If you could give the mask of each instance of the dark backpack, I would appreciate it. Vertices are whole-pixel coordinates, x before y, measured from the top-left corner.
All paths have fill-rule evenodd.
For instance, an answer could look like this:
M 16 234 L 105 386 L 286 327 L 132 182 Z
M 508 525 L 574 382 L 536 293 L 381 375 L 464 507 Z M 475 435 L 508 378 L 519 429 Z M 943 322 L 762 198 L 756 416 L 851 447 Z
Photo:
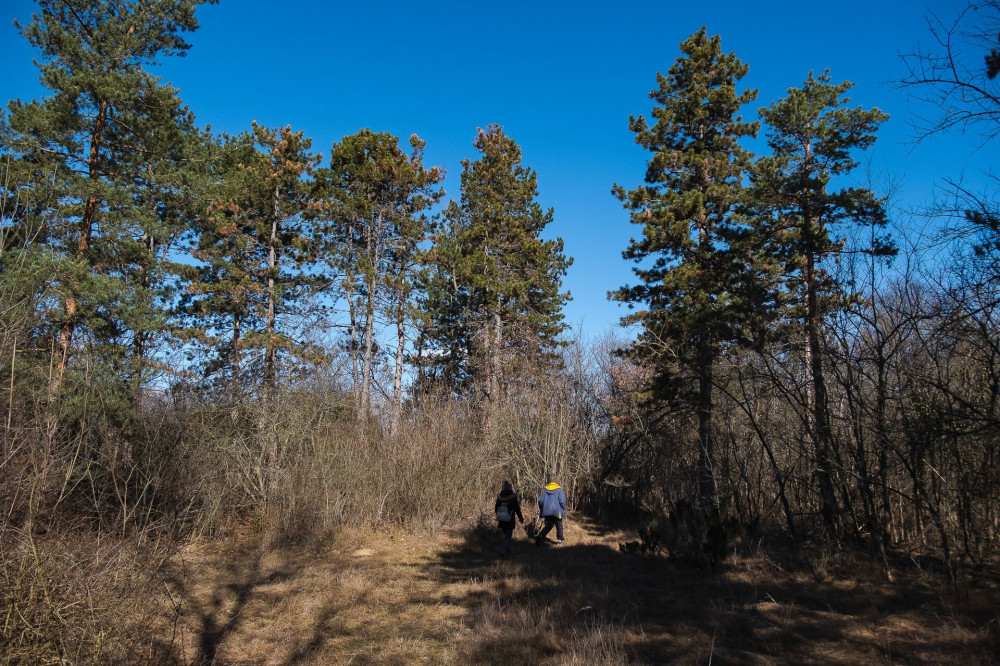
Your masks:
M 501 501 L 500 506 L 496 510 L 496 519 L 500 522 L 509 522 L 513 519 L 510 511 L 507 505 L 507 501 Z

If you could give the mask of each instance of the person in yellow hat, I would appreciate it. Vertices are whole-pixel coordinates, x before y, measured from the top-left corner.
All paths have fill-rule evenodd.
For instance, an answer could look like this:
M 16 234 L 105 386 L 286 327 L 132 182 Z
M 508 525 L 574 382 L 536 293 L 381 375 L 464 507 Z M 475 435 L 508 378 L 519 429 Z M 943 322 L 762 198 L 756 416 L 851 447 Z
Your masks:
M 563 530 L 563 519 L 566 513 L 566 499 L 564 491 L 558 483 L 552 481 L 547 484 L 538 498 L 539 514 L 545 521 L 545 526 L 536 538 L 536 546 L 540 546 L 553 526 L 556 526 L 557 543 L 562 544 L 564 539 Z

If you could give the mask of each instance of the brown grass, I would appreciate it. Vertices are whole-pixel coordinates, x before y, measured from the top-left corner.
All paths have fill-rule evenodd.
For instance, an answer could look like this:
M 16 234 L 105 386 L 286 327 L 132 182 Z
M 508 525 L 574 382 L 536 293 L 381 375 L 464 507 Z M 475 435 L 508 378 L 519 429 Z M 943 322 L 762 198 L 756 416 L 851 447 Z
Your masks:
M 696 571 L 660 558 L 623 555 L 616 545 L 635 536 L 585 521 L 567 523 L 567 543 L 536 548 L 519 530 L 511 560 L 498 559 L 499 533 L 485 520 L 475 527 L 427 536 L 393 529 L 348 531 L 309 549 L 269 549 L 247 536 L 237 546 L 196 541 L 176 556 L 157 641 L 149 656 L 161 662 L 236 664 L 505 664 L 620 664 L 625 663 L 800 664 L 959 664 L 994 663 L 999 647 L 996 571 L 970 586 L 947 588 L 940 579 L 916 569 L 898 572 L 893 583 L 883 581 L 878 568 L 851 554 L 798 553 L 781 558 L 764 551 L 732 557 L 715 572 Z

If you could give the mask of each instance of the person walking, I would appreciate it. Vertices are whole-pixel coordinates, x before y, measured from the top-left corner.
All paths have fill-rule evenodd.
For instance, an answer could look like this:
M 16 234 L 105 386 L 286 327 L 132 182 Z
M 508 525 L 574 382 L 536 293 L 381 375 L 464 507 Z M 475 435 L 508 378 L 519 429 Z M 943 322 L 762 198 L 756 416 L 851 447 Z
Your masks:
M 557 483 L 553 481 L 546 485 L 538 499 L 539 516 L 544 518 L 545 526 L 535 539 L 536 546 L 540 546 L 553 526 L 556 526 L 557 543 L 562 544 L 564 539 L 563 528 L 563 521 L 566 511 L 566 498 L 562 487 Z
M 512 535 L 518 519 L 523 523 L 524 521 L 518 498 L 509 481 L 504 481 L 501 491 L 496 500 L 495 511 L 499 527 L 504 535 L 500 553 L 502 558 L 506 559 L 510 554 Z

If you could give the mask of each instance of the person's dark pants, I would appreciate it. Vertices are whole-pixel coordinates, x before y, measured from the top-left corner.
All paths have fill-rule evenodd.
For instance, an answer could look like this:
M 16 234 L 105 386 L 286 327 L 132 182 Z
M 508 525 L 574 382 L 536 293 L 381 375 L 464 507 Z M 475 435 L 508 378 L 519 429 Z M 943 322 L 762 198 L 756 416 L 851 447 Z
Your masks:
M 545 538 L 548 533 L 554 525 L 556 527 L 557 539 L 559 542 L 563 542 L 563 520 L 559 518 L 548 516 L 544 516 L 545 526 L 539 534 L 537 538 L 540 541 Z
M 515 526 L 514 522 L 509 523 L 499 523 L 500 528 L 503 532 L 504 536 L 500 552 L 503 557 L 509 557 L 512 540 L 512 536 Z

